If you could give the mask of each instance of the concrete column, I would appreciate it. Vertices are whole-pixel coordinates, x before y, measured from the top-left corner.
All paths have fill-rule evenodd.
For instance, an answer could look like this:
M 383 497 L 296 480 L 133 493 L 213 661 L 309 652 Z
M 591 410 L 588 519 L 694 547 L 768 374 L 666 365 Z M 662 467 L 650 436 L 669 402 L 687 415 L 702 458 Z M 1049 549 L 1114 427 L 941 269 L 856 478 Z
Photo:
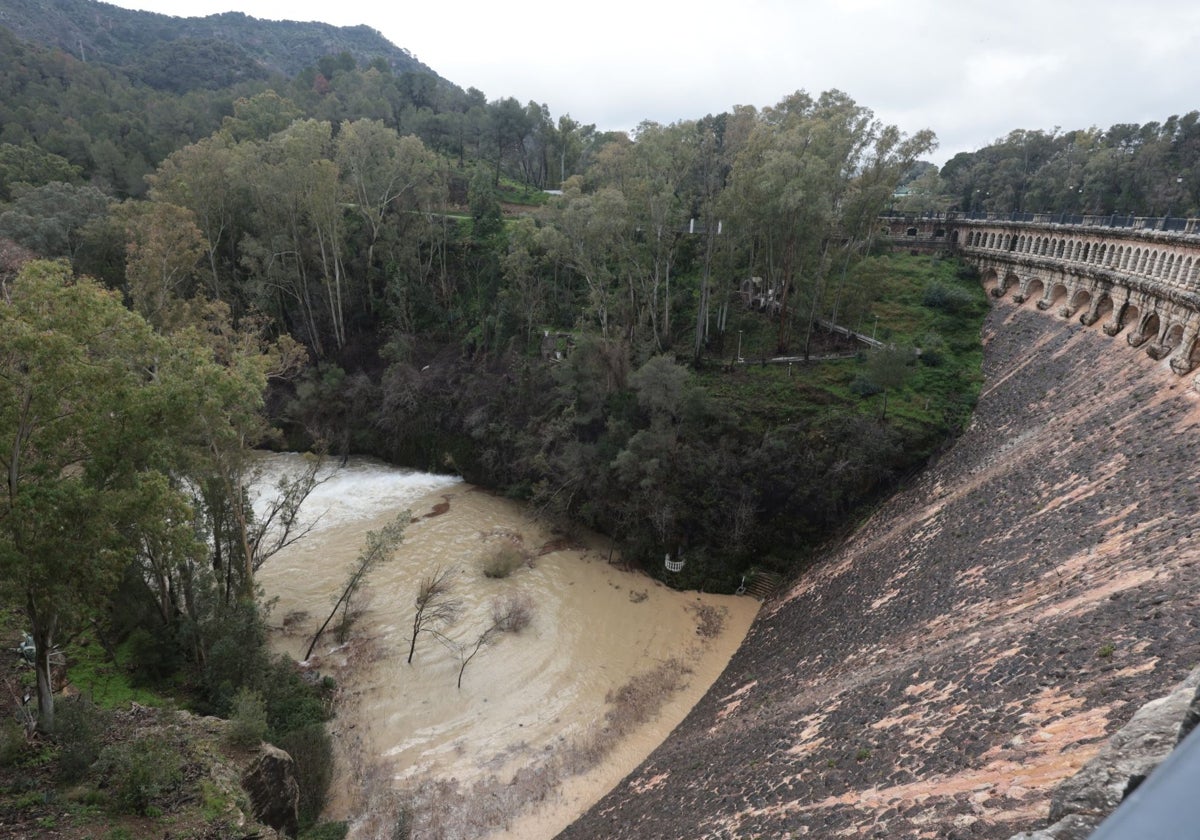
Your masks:
M 1102 299 L 1101 295 L 1097 294 L 1095 289 L 1092 289 L 1089 310 L 1080 317 L 1080 323 L 1086 326 L 1091 326 L 1096 323 L 1099 317 L 1098 312 Z
M 1109 336 L 1116 336 L 1122 329 L 1124 325 L 1123 319 L 1129 303 L 1129 296 L 1126 292 L 1125 298 L 1118 303 L 1114 298 L 1114 306 L 1110 320 L 1103 325 L 1102 329 L 1105 334 Z
M 1179 345 L 1171 355 L 1169 361 L 1172 371 L 1181 376 L 1190 372 L 1193 368 L 1191 361 L 1191 356 L 1197 337 L 1198 331 L 1194 320 L 1190 320 L 1185 329 Z

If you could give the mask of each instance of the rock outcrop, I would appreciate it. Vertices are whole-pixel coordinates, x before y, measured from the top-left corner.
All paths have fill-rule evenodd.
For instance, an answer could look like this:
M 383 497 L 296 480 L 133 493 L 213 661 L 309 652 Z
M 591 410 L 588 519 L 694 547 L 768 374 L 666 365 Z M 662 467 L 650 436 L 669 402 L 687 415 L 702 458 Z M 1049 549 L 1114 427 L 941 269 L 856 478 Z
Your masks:
M 243 774 L 241 782 L 250 799 L 253 813 L 256 819 L 290 837 L 295 837 L 298 832 L 298 812 L 299 790 L 296 778 L 294 761 L 288 753 L 269 744 L 262 744 L 259 754 Z
M 970 427 L 956 445 L 764 612 L 713 690 L 646 762 L 560 836 L 567 838 L 883 837 L 1000 840 L 1044 824 L 1055 786 L 1079 771 L 1149 698 L 1163 695 L 1199 663 L 1200 496 L 1192 470 L 1200 455 L 1200 397 L 1165 365 L 1089 327 L 1001 299 L 985 324 L 985 387 Z
M 1136 712 L 1130 722 L 1116 733 L 1099 752 L 1079 773 L 1060 784 L 1051 796 L 1050 819 L 1054 824 L 1043 830 L 1017 834 L 1010 840 L 1081 840 L 1089 835 L 1170 753 L 1194 725 L 1194 718 L 1200 699 L 1196 691 L 1200 683 L 1200 669 L 1196 669 L 1169 695 L 1149 702 Z

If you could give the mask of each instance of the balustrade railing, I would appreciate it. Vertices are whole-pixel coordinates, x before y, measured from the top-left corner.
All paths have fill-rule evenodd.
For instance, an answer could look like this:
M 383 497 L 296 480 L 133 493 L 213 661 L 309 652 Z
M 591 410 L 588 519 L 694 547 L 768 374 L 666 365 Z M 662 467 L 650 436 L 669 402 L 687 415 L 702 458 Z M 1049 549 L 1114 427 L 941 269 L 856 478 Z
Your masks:
M 1019 212 L 999 213 L 978 211 L 968 212 L 959 211 L 911 213 L 900 213 L 892 211 L 881 214 L 881 218 L 915 222 L 919 221 L 1025 223 L 1037 225 L 1058 226 L 1093 227 L 1132 230 L 1167 231 L 1189 235 L 1200 235 L 1200 219 L 1168 216 L 1138 216 L 1122 214 L 1097 215 L 1061 213 L 1037 213 Z

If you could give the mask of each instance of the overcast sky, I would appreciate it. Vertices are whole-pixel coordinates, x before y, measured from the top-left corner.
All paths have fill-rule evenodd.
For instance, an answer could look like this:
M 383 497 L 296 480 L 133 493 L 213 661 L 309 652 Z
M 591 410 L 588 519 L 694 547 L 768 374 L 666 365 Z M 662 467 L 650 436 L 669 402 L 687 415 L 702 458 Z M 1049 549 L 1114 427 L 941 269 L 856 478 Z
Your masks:
M 367 24 L 460 87 L 479 87 L 490 100 L 510 96 L 546 104 L 554 118 L 565 113 L 602 130 L 629 130 L 645 119 L 666 124 L 728 110 L 735 105 L 771 106 L 798 88 L 815 94 L 835 87 L 909 134 L 925 127 L 936 131 L 940 146 L 931 157 L 938 165 L 960 151 L 973 151 L 1017 128 L 1048 130 L 1147 122 L 1200 109 L 1200 91 L 1195 70 L 1200 53 L 1200 3 L 1190 0 L 1002 0 L 988 3 L 963 0 L 733 0 L 729 2 L 658 0 L 605 0 L 598 2 L 467 0 L 336 0 L 180 0 L 118 0 L 117 5 L 181 16 L 199 16 L 234 10 L 265 19 L 317 20 L 337 25 Z

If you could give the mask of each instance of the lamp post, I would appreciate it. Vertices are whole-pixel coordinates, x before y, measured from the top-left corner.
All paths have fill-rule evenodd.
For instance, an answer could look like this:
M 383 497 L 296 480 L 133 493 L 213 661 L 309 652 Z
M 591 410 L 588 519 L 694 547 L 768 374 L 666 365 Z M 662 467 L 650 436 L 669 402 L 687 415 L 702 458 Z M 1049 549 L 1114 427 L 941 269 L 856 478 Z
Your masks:
M 741 349 L 742 341 L 742 330 L 738 330 L 738 335 L 737 356 L 736 358 L 738 363 L 741 363 L 742 359 Z

